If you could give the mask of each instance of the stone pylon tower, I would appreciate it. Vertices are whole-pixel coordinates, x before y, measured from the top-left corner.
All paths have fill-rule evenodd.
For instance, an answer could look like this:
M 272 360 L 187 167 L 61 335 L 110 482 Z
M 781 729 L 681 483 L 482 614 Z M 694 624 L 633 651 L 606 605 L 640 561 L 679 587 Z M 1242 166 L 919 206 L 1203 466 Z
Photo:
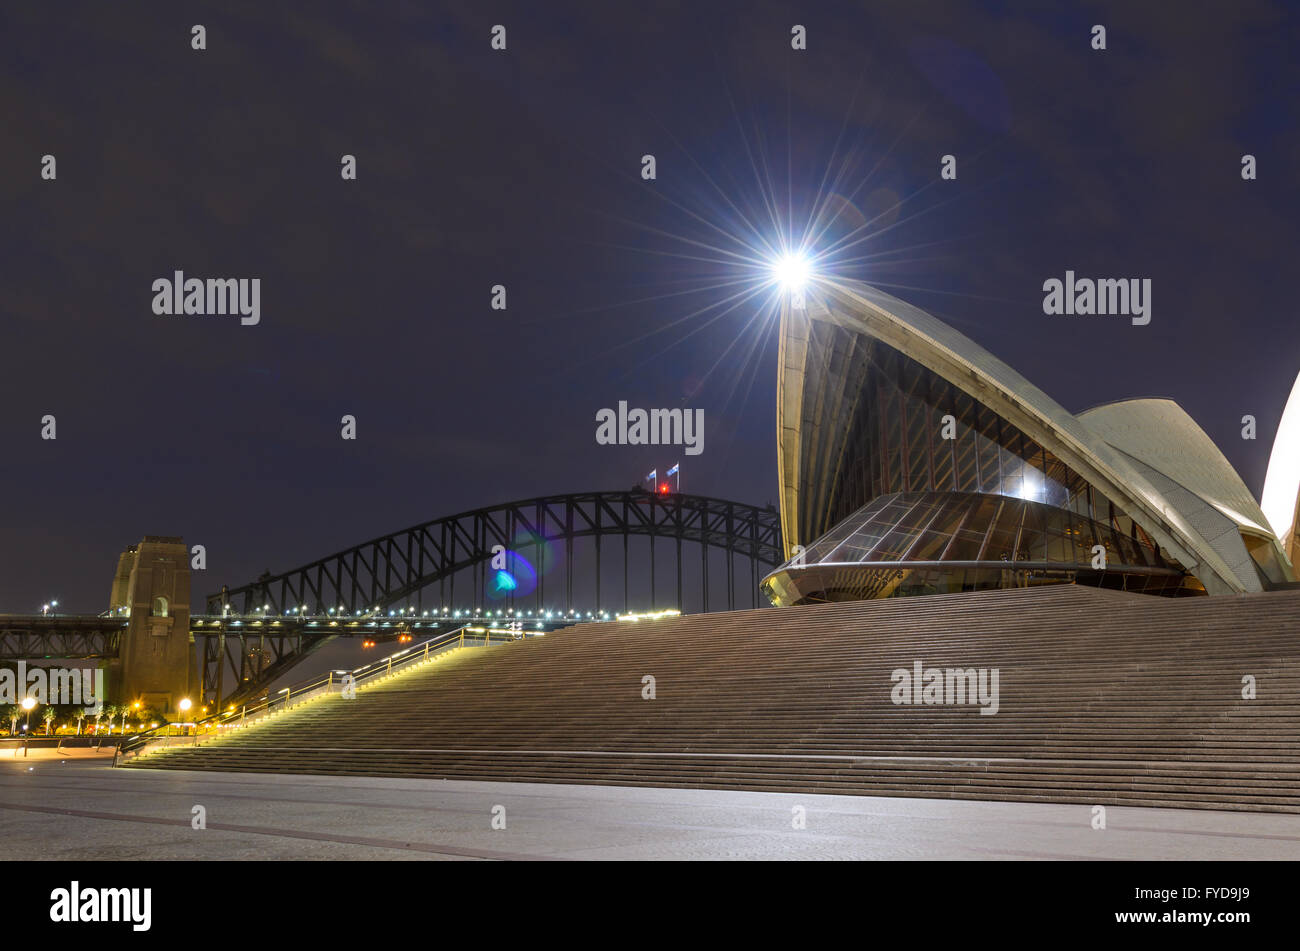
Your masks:
M 119 703 L 141 702 L 144 707 L 153 707 L 174 719 L 179 713 L 179 701 L 186 697 L 197 703 L 196 684 L 192 684 L 194 667 L 190 630 L 190 576 L 188 551 L 180 537 L 149 536 L 120 555 L 112 587 L 110 612 L 129 615 L 129 625 L 120 643 L 116 676 L 110 678 L 109 699 Z

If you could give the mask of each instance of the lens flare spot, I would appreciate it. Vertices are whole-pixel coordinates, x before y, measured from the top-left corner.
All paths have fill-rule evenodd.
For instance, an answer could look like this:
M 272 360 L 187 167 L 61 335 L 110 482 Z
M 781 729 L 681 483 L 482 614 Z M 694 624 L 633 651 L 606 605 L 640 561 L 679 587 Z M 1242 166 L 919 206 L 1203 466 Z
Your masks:
M 507 568 L 490 571 L 485 583 L 485 594 L 491 601 L 513 596 L 525 596 L 532 593 L 536 587 L 537 574 L 530 562 L 515 551 L 505 552 Z

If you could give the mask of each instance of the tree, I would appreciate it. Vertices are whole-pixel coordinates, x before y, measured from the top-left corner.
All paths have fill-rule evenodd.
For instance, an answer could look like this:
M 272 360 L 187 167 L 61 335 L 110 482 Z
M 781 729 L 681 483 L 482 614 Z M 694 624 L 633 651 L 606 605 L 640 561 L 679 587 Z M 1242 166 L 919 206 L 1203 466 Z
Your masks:
M 8 704 L 0 709 L 0 719 L 6 718 L 10 721 L 9 733 L 12 737 L 16 730 L 16 722 L 21 714 L 21 707 L 17 704 Z
M 103 704 L 100 704 L 93 708 L 92 715 L 94 716 L 96 723 L 95 731 L 98 736 L 100 725 L 100 721 L 105 712 L 105 708 Z
M 42 716 L 46 726 L 46 734 L 49 735 L 51 733 L 52 723 L 55 719 L 57 714 L 53 706 L 47 705 L 44 710 Z
M 108 729 L 108 734 L 112 735 L 113 723 L 114 720 L 122 709 L 121 705 L 115 704 L 111 704 L 106 707 L 106 712 L 109 718 Z
M 82 722 L 87 718 L 95 715 L 95 707 L 86 707 L 84 708 L 77 708 L 76 712 L 77 728 L 77 735 L 81 735 L 82 726 Z

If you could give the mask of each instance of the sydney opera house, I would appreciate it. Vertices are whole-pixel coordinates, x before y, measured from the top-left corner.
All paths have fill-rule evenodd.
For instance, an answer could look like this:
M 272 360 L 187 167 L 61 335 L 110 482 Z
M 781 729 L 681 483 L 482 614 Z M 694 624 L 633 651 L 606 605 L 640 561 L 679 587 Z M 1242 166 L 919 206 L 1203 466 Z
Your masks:
M 784 605 L 1070 583 L 1168 596 L 1252 593 L 1295 584 L 1297 493 L 1300 488 L 1300 381 L 1283 415 L 1270 462 L 1262 507 L 1211 439 L 1183 409 L 1168 399 L 1136 399 L 1102 405 L 1074 415 L 1009 366 L 919 308 L 861 283 L 820 281 L 805 294 L 782 305 L 778 411 L 780 507 L 788 560 L 762 581 L 769 600 Z

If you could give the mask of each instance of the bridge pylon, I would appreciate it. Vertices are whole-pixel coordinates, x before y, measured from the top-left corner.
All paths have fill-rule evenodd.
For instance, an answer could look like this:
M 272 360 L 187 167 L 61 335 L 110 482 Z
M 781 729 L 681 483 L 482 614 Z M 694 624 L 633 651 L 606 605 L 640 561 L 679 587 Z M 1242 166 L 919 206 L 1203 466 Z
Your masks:
M 128 627 L 121 637 L 118 661 L 110 667 L 109 696 L 115 702 L 128 704 L 140 701 L 143 707 L 153 707 L 174 720 L 182 715 L 178 707 L 183 697 L 198 702 L 197 687 L 193 682 L 196 666 L 190 630 L 190 583 L 189 552 L 180 537 L 146 536 L 138 545 L 132 546 L 120 555 L 112 588 L 110 611 L 129 615 Z

